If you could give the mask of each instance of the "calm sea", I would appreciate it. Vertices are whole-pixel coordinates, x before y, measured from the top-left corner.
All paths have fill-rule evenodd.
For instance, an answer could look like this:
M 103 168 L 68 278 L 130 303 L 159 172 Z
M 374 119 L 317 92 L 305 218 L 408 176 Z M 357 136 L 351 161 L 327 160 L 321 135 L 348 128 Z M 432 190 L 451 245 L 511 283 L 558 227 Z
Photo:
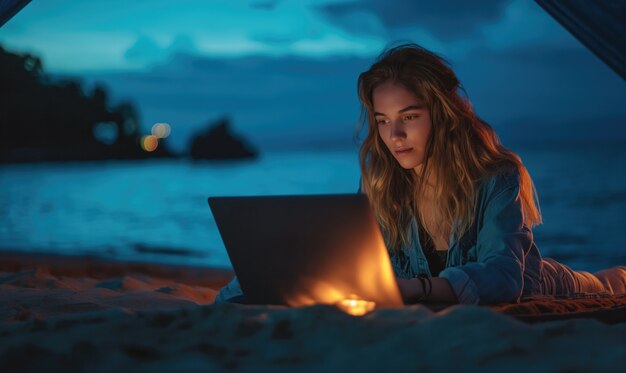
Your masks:
M 291 194 L 352 193 L 358 188 L 359 174 L 356 151 L 318 151 L 265 154 L 256 161 L 212 163 L 171 160 L 9 165 L 0 166 L 0 250 L 14 250 L 28 252 L 48 252 L 72 255 L 87 254 L 113 259 L 231 267 L 207 203 L 208 196 Z M 626 265 L 626 150 L 619 146 L 570 146 L 516 149 L 536 182 L 545 224 L 535 229 L 535 239 L 543 255 L 554 258 L 574 268 L 592 271 L 614 265 Z

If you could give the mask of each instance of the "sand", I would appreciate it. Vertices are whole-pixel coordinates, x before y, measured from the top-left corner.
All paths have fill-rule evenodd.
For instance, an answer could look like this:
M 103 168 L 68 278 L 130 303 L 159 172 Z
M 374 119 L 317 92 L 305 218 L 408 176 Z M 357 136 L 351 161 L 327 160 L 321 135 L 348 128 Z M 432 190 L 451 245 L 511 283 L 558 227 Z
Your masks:
M 226 370 L 249 371 L 269 370 L 282 371 L 448 371 L 452 370 L 571 371 L 621 371 L 626 364 L 626 323 L 607 324 L 593 319 L 578 319 L 531 323 L 523 322 L 501 312 L 508 307 L 450 306 L 437 311 L 423 305 L 408 306 L 398 309 L 380 309 L 361 317 L 350 316 L 332 306 L 317 306 L 294 309 L 273 306 L 211 305 L 216 290 L 229 280 L 233 273 L 226 270 L 165 265 L 121 263 L 91 258 L 75 258 L 8 253 L 0 253 L 0 371 L 126 371 L 203 371 Z M 509 306 L 510 313 L 521 312 L 519 307 Z

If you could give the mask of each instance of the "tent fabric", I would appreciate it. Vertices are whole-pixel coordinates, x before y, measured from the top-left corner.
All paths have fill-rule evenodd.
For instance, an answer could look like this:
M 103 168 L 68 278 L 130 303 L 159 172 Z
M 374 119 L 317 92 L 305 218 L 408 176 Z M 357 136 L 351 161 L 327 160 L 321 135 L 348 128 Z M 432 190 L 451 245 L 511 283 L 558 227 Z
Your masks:
M 626 81 L 626 21 L 626 2 L 617 0 L 535 0 L 539 5 L 573 35 Z
M 0 2 L 0 27 L 1 27 L 16 14 L 27 4 L 31 1 L 29 0 L 4 0 Z

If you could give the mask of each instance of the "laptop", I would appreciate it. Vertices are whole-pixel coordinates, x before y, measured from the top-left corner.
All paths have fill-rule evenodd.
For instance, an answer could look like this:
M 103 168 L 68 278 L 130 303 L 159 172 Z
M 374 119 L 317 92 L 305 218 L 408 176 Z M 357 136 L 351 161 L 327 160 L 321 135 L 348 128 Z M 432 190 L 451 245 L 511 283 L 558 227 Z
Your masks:
M 361 194 L 337 194 L 333 195 L 300 195 L 232 197 L 209 197 L 208 202 L 242 290 L 247 304 L 269 304 L 295 306 L 305 306 L 315 304 L 332 304 L 349 299 L 358 299 L 376 303 L 376 307 L 402 307 L 403 303 L 385 244 L 366 196 Z

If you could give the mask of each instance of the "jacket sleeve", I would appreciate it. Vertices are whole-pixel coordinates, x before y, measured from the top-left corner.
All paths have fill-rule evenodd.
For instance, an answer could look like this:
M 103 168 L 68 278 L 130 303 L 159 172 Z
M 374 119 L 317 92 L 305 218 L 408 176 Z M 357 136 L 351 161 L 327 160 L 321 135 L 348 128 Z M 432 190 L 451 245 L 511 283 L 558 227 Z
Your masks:
M 242 296 L 243 294 L 238 281 L 236 275 L 231 281 L 218 292 L 214 300 L 213 304 L 219 304 L 227 302 L 230 299 L 237 296 Z
M 460 304 L 489 304 L 503 302 L 517 302 L 523 290 L 524 259 L 533 241 L 532 231 L 523 224 L 523 215 L 519 190 L 519 174 L 505 182 L 492 188 L 483 211 L 482 221 L 477 222 L 478 230 L 476 244 L 476 260 L 457 267 L 450 267 L 441 272 L 439 276 L 448 279 Z

